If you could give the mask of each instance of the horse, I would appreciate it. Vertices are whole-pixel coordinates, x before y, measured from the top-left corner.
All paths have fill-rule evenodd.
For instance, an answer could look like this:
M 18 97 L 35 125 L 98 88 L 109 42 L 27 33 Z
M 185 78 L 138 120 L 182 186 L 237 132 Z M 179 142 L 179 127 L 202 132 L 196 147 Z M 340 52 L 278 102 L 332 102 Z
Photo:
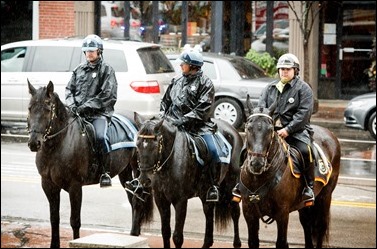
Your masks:
M 333 133 L 327 129 L 313 124 L 314 133 L 313 138 L 315 144 L 319 145 L 322 151 L 320 159 L 315 168 L 315 182 L 314 187 L 315 201 L 313 206 L 306 207 L 301 198 L 305 183 L 296 169 L 293 161 L 298 162 L 291 157 L 291 153 L 299 154 L 295 148 L 289 147 L 285 140 L 279 137 L 274 129 L 273 121 L 271 116 L 273 111 L 266 108 L 254 108 L 247 120 L 245 127 L 245 153 L 243 164 L 241 168 L 239 190 L 240 188 L 243 213 L 248 229 L 248 247 L 253 248 L 259 248 L 259 218 L 268 225 L 276 220 L 277 232 L 276 248 L 288 248 L 287 235 L 289 216 L 290 212 L 298 210 L 300 222 L 304 230 L 305 248 L 313 248 L 313 240 L 318 248 L 322 248 L 324 242 L 328 242 L 329 236 L 330 206 L 333 192 L 338 181 L 341 153 L 340 143 Z M 297 163 L 302 163 L 302 160 Z
M 184 240 L 183 232 L 187 211 L 187 205 L 190 198 L 199 197 L 202 203 L 206 221 L 203 248 L 210 248 L 213 244 L 214 220 L 217 230 L 224 230 L 232 218 L 234 233 L 233 246 L 237 248 L 241 247 L 238 222 L 241 214 L 239 203 L 232 202 L 232 189 L 238 180 L 240 167 L 240 152 L 242 148 L 242 137 L 229 123 L 219 120 L 215 120 L 219 130 L 232 146 L 231 158 L 229 165 L 221 165 L 221 169 L 216 171 L 217 179 L 221 179 L 219 189 L 220 197 L 218 202 L 206 202 L 206 192 L 212 184 L 205 172 L 210 168 L 206 163 L 202 169 L 196 159 L 195 149 L 191 147 L 190 140 L 186 132 L 180 130 L 168 120 L 157 118 L 152 118 L 143 122 L 139 118 L 135 113 L 135 120 L 140 128 L 138 133 L 136 142 L 139 161 L 140 174 L 137 179 L 142 187 L 153 187 L 153 196 L 161 218 L 161 230 L 164 248 L 170 248 L 171 228 L 170 223 L 171 213 L 170 209 L 173 204 L 175 211 L 175 226 L 173 234 L 173 241 L 176 248 L 181 248 Z
M 92 141 L 88 133 L 84 133 L 85 127 L 80 117 L 72 115 L 68 108 L 61 101 L 58 94 L 54 92 L 54 85 L 50 80 L 47 86 L 37 89 L 28 81 L 28 86 L 31 97 L 28 108 L 28 115 L 27 122 L 29 134 L 28 146 L 32 152 L 36 152 L 36 165 L 41 178 L 41 185 L 49 203 L 50 211 L 51 237 L 50 248 L 60 248 L 60 242 L 59 226 L 60 220 L 60 193 L 62 189 L 68 192 L 71 206 L 70 224 L 73 232 L 73 239 L 80 238 L 82 194 L 82 186 L 99 183 L 101 169 L 92 166 L 94 154 Z M 129 148 L 116 150 L 110 152 L 107 158 L 111 177 L 118 176 L 123 188 L 126 181 L 131 180 L 137 176 L 137 159 L 135 145 Z M 145 205 L 132 194 L 127 192 L 128 199 L 133 209 L 131 235 L 139 236 L 140 232 L 140 226 L 150 218 L 141 211 L 135 212 L 135 207 Z M 128 112 L 123 116 L 136 126 L 133 120 L 134 112 Z

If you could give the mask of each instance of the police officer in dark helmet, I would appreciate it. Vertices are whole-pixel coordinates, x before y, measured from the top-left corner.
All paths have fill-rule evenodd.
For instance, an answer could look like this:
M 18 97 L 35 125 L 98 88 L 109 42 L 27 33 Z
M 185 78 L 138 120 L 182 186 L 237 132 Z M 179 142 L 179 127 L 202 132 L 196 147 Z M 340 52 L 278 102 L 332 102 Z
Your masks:
M 302 201 L 304 201 L 306 206 L 310 206 L 314 204 L 315 197 L 313 192 L 314 178 L 314 166 L 315 164 L 312 153 L 312 140 L 313 130 L 310 124 L 310 119 L 313 112 L 313 105 L 314 101 L 313 92 L 311 86 L 299 78 L 300 63 L 297 57 L 292 54 L 288 53 L 282 55 L 277 62 L 277 67 L 280 80 L 270 83 L 263 91 L 259 99 L 258 107 L 269 108 L 277 100 L 277 106 L 272 116 L 274 123 L 275 129 L 278 135 L 286 140 L 286 142 L 300 151 L 304 160 L 304 164 L 301 169 L 305 178 L 306 186 L 303 191 Z M 238 185 L 233 191 L 234 196 L 239 195 Z
M 181 130 L 198 135 L 202 136 L 206 142 L 212 157 L 212 165 L 209 171 L 213 186 L 207 191 L 207 201 L 219 201 L 219 196 L 218 189 L 214 182 L 214 169 L 220 161 L 214 141 L 214 137 L 217 127 L 210 119 L 213 110 L 215 91 L 214 86 L 210 78 L 204 75 L 201 69 L 203 62 L 202 54 L 195 50 L 184 51 L 180 56 L 182 75 L 173 79 L 166 92 L 163 98 L 160 106 L 161 116 L 172 121 L 173 125 L 177 126 Z
M 66 87 L 66 103 L 74 114 L 85 118 L 93 124 L 96 135 L 96 144 L 97 162 L 102 169 L 103 173 L 100 178 L 100 187 L 107 187 L 111 186 L 111 178 L 109 175 L 109 169 L 106 163 L 106 148 L 105 137 L 110 119 L 114 111 L 114 106 L 117 99 L 117 82 L 114 69 L 110 65 L 103 61 L 102 55 L 103 51 L 103 42 L 99 36 L 93 34 L 87 36 L 83 41 L 82 46 L 82 50 L 85 55 L 87 61 L 81 64 L 74 69 L 72 76 Z

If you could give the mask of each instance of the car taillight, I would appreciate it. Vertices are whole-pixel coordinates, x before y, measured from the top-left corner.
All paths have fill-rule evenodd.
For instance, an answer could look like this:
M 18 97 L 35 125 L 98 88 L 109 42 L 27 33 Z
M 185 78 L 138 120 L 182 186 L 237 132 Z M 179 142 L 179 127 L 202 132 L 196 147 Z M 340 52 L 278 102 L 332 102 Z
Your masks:
M 160 87 L 157 81 L 132 81 L 130 85 L 133 90 L 140 93 L 151 93 L 149 94 L 156 93 L 160 93 Z

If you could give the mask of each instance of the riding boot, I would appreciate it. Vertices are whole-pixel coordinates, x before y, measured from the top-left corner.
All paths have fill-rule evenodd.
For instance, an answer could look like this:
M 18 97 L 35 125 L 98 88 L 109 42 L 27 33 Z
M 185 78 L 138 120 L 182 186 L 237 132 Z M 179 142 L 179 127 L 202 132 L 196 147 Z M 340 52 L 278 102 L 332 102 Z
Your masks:
M 305 182 L 306 182 L 306 185 L 303 190 L 302 195 L 302 199 L 305 203 L 305 206 L 310 206 L 314 205 L 315 195 L 313 189 L 314 191 L 314 162 L 313 162 L 309 164 L 309 167 L 308 167 L 303 170 Z
M 206 201 L 209 202 L 218 202 L 219 200 L 219 190 L 218 186 L 215 185 L 214 180 L 214 174 L 215 168 L 213 168 L 217 166 L 217 163 L 213 163 L 210 165 L 209 174 L 209 175 L 212 186 L 208 189 L 206 197 Z
M 110 173 L 106 163 L 105 156 L 103 152 L 99 151 L 98 153 L 98 157 L 100 165 L 102 168 L 102 172 L 103 172 L 100 178 L 100 186 L 101 188 L 110 187 L 112 186 L 111 178 L 109 174 Z
M 241 202 L 241 192 L 239 188 L 239 183 L 237 183 L 235 187 L 232 190 L 232 194 L 233 196 L 232 201 L 237 202 L 237 203 Z

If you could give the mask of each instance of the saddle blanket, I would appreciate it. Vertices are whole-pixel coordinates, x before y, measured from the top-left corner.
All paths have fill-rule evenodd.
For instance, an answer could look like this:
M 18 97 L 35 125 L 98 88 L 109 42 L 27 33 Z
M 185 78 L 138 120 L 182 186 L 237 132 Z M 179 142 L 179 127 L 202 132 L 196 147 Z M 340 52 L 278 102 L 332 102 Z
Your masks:
M 330 162 L 326 157 L 321 147 L 315 142 L 313 142 L 314 148 L 313 147 L 314 160 L 316 160 L 316 163 L 314 169 L 315 177 L 315 181 L 321 182 L 324 186 L 325 185 L 327 184 L 332 172 L 332 166 Z M 298 159 L 293 157 L 292 153 L 291 156 L 288 158 L 291 171 L 292 175 L 297 178 L 300 178 L 301 174 L 301 170 L 300 170 L 298 165 L 299 165 Z
M 111 121 L 106 134 L 106 142 L 107 152 L 113 151 L 126 148 L 135 148 L 136 146 L 137 128 L 126 118 L 122 116 L 117 114 L 113 114 Z
M 223 163 L 229 164 L 230 162 L 232 146 L 221 133 L 217 131 L 212 137 L 214 138 L 214 143 L 216 147 L 219 158 L 222 164 Z M 204 146 L 207 146 L 206 143 L 203 138 L 199 136 L 195 137 L 191 136 L 187 133 L 186 133 L 194 149 L 196 158 L 198 162 L 201 166 L 204 166 L 204 161 L 202 158 L 201 153 L 203 153 L 203 151 L 209 151 L 207 147 L 206 150 L 203 150 L 199 149 L 200 145 L 198 144 L 204 144 Z

